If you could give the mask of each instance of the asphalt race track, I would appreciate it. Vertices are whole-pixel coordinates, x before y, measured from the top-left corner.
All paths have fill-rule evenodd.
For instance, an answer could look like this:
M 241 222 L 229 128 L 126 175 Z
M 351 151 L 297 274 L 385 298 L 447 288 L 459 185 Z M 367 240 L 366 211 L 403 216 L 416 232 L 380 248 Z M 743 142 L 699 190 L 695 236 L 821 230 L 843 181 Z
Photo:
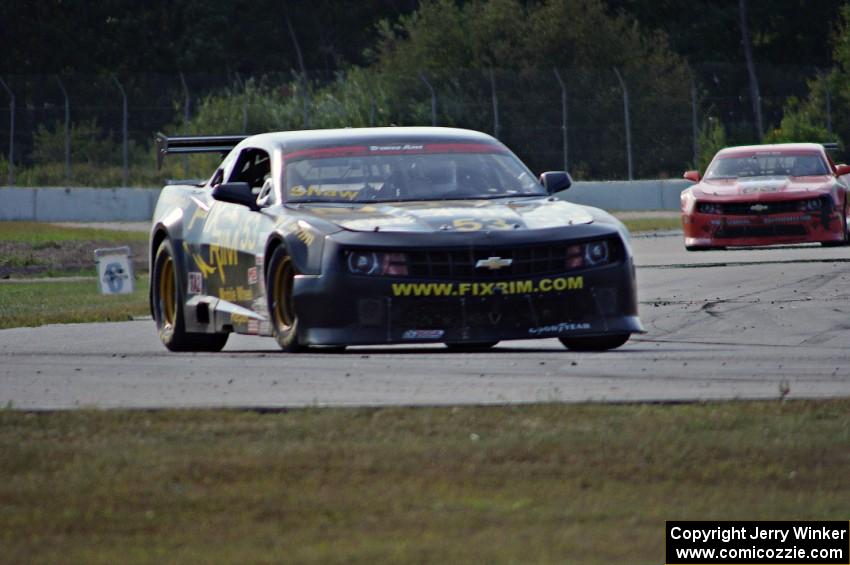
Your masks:
M 232 336 L 224 352 L 216 354 L 173 354 L 161 347 L 151 321 L 24 328 L 0 331 L 0 405 L 24 409 L 43 409 L 89 407 L 176 407 L 199 406 L 258 407 L 478 404 L 568 401 L 679 401 L 716 399 L 850 396 L 850 249 L 801 246 L 686 253 L 679 234 L 633 239 L 637 260 L 642 321 L 649 333 L 635 337 L 621 349 L 603 353 L 572 353 L 553 340 L 504 343 L 488 353 L 450 353 L 441 346 L 351 348 L 344 353 L 282 354 L 270 338 Z

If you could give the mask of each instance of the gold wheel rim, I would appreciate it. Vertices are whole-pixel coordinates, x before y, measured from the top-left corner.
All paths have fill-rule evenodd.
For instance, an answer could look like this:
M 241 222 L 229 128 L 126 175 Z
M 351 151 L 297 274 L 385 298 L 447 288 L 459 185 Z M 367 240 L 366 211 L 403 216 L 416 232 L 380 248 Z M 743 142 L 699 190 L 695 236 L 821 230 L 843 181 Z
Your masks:
M 280 330 L 288 330 L 293 326 L 294 320 L 292 294 L 292 290 L 294 278 L 294 270 L 288 256 L 277 264 L 272 278 L 273 288 L 273 314 L 276 326 Z
M 176 302 L 176 287 L 174 279 L 174 263 L 172 257 L 167 257 L 162 266 L 159 279 L 159 290 L 161 305 L 161 311 L 164 325 L 173 326 L 175 322 Z

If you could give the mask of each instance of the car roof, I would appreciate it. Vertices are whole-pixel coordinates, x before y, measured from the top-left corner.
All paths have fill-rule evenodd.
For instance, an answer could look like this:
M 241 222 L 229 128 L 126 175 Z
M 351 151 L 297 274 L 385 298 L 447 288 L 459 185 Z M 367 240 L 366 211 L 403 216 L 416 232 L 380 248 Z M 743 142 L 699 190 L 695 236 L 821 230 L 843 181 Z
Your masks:
M 502 145 L 498 140 L 484 133 L 464 129 L 436 127 L 379 127 L 377 128 L 351 128 L 289 131 L 264 133 L 248 137 L 239 144 L 236 148 L 251 147 L 261 147 L 269 150 L 276 149 L 288 153 L 302 149 L 333 146 L 345 146 L 367 144 L 430 143 L 480 143 Z
M 813 143 L 782 143 L 778 144 L 770 144 L 728 147 L 721 150 L 717 153 L 717 157 L 724 156 L 730 156 L 736 154 L 763 153 L 777 152 L 782 153 L 794 153 L 809 152 L 824 153 L 824 148 L 821 144 Z

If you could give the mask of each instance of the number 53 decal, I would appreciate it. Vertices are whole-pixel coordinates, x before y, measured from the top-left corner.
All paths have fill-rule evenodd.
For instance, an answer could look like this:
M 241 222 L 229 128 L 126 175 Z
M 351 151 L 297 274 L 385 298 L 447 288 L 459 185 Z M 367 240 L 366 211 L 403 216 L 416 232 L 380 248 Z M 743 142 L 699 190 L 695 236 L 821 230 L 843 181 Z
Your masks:
M 516 225 L 508 222 L 501 218 L 479 220 L 467 218 L 454 219 L 452 223 L 454 228 L 458 231 L 478 231 L 487 229 L 500 230 L 504 230 L 515 229 Z

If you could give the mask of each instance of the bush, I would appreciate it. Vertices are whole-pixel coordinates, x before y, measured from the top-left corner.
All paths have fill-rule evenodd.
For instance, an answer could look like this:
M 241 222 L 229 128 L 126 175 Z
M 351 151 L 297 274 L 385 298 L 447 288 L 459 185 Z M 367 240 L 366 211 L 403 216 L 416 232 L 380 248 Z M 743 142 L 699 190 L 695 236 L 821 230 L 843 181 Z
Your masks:
M 727 137 L 723 123 L 718 119 L 710 116 L 704 123 L 699 134 L 699 163 L 696 164 L 698 169 L 703 172 L 711 161 L 717 152 L 727 146 Z
M 793 97 L 786 102 L 784 114 L 779 127 L 767 133 L 764 139 L 765 143 L 811 142 L 838 142 L 837 136 L 829 132 L 825 126 L 825 116 L 815 111 L 811 100 L 818 97 L 813 94 L 819 88 L 815 86 L 812 90 L 811 98 L 807 104 L 803 104 L 797 99 Z
M 113 164 L 121 161 L 121 144 L 116 142 L 108 136 L 98 127 L 96 119 L 87 121 L 72 123 L 70 127 L 71 162 L 76 163 L 101 164 Z M 58 121 L 52 128 L 39 125 L 33 136 L 33 147 L 32 158 L 35 163 L 50 163 L 54 162 L 65 163 L 65 152 L 66 142 L 64 124 Z

